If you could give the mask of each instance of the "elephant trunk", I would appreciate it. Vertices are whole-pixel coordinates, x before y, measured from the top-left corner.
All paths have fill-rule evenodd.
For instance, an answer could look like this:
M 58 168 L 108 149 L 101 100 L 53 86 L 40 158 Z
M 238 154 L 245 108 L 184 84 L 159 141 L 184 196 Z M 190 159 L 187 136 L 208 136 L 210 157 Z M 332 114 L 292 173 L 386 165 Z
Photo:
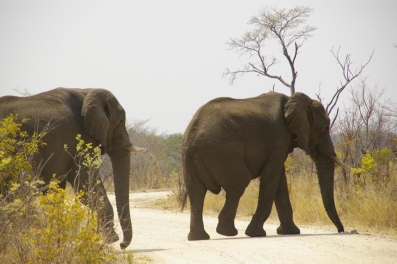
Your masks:
M 338 214 L 336 210 L 334 198 L 334 171 L 335 165 L 333 159 L 329 157 L 320 155 L 314 155 L 312 157 L 315 163 L 317 171 L 321 193 L 324 206 L 327 213 L 329 217 L 334 224 L 337 228 L 338 232 L 344 232 L 344 228 L 339 218 Z
M 123 234 L 123 242 L 119 244 L 122 249 L 126 248 L 131 243 L 132 237 L 132 229 L 130 213 L 129 200 L 129 183 L 130 161 L 130 152 L 125 150 L 123 151 L 119 151 L 112 153 L 108 153 L 111 160 L 113 169 L 114 181 L 115 194 L 117 210 L 121 227 Z

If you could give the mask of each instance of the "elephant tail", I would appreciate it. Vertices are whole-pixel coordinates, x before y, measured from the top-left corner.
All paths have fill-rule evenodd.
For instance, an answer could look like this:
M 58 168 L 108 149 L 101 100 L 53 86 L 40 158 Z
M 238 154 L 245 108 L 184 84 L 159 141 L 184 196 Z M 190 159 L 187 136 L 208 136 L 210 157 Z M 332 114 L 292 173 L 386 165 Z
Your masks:
M 187 198 L 187 194 L 188 196 L 186 189 L 185 189 L 183 194 L 181 195 L 183 195 L 182 199 L 181 208 L 181 212 L 183 211 L 186 204 Z
M 187 201 L 188 194 L 187 187 L 187 166 L 186 153 L 182 152 L 182 161 L 183 167 L 182 165 L 183 171 L 183 178 L 182 176 L 183 181 L 183 185 L 184 185 L 181 191 L 180 197 L 181 199 L 181 213 L 184 209 Z

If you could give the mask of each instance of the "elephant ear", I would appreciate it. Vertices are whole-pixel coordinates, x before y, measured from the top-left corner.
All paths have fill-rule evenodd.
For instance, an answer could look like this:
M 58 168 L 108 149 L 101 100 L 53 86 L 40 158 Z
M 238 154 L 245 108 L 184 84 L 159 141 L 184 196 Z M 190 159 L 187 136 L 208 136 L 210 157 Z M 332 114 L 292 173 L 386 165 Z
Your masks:
M 84 99 L 81 114 L 84 118 L 84 129 L 92 136 L 101 143 L 101 150 L 106 152 L 107 148 L 106 144 L 107 140 L 108 133 L 110 126 L 110 122 L 109 118 L 110 112 L 110 106 L 107 102 L 107 98 L 108 92 L 104 90 L 100 89 L 96 89 L 89 92 Z
M 296 140 L 299 148 L 303 149 L 309 156 L 310 153 L 310 148 L 309 144 L 311 129 L 311 125 L 313 121 L 313 114 L 311 109 L 312 101 L 308 96 L 302 93 L 294 93 L 290 98 L 286 104 L 284 111 L 284 115 L 287 121 L 288 126 L 292 133 L 296 136 Z

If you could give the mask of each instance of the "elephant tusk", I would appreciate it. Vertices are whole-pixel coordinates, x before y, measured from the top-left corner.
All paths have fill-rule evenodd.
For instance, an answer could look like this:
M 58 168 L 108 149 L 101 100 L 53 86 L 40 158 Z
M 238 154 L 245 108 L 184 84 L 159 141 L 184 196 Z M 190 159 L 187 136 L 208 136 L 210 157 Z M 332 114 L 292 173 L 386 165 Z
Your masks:
M 132 146 L 132 147 L 127 148 L 127 150 L 131 151 L 129 152 L 140 153 L 146 153 L 147 151 L 147 149 L 145 148 L 141 148 Z
M 350 168 L 339 160 L 336 156 L 330 156 L 330 157 L 333 161 L 344 169 L 348 171 L 350 171 Z

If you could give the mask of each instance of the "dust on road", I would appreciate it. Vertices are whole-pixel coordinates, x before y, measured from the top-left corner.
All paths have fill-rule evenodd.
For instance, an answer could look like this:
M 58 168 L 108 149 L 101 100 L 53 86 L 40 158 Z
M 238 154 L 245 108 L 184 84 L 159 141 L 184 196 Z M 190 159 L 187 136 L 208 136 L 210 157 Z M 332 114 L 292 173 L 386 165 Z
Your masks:
M 237 219 L 235 223 L 239 233 L 236 237 L 225 237 L 216 233 L 217 217 L 204 215 L 204 221 L 205 227 L 212 239 L 204 241 L 187 241 L 190 216 L 188 209 L 182 213 L 149 208 L 144 208 L 148 205 L 152 205 L 156 200 L 165 199 L 171 192 L 164 191 L 160 192 L 153 192 L 131 193 L 130 198 L 131 215 L 134 235 L 131 245 L 125 251 L 132 252 L 136 255 L 143 254 L 150 256 L 157 263 L 303 263 L 319 263 L 323 264 L 334 263 L 397 263 L 397 239 L 371 234 L 337 234 L 336 230 L 311 227 L 307 228 L 300 226 L 301 235 L 286 235 L 280 236 L 275 233 L 278 225 L 265 223 L 264 227 L 267 233 L 267 237 L 257 238 L 251 238 L 244 235 L 245 229 L 250 221 Z M 114 195 L 109 195 L 110 200 L 114 206 Z M 121 234 L 119 228 L 117 233 Z M 118 241 L 115 246 L 119 245 Z

